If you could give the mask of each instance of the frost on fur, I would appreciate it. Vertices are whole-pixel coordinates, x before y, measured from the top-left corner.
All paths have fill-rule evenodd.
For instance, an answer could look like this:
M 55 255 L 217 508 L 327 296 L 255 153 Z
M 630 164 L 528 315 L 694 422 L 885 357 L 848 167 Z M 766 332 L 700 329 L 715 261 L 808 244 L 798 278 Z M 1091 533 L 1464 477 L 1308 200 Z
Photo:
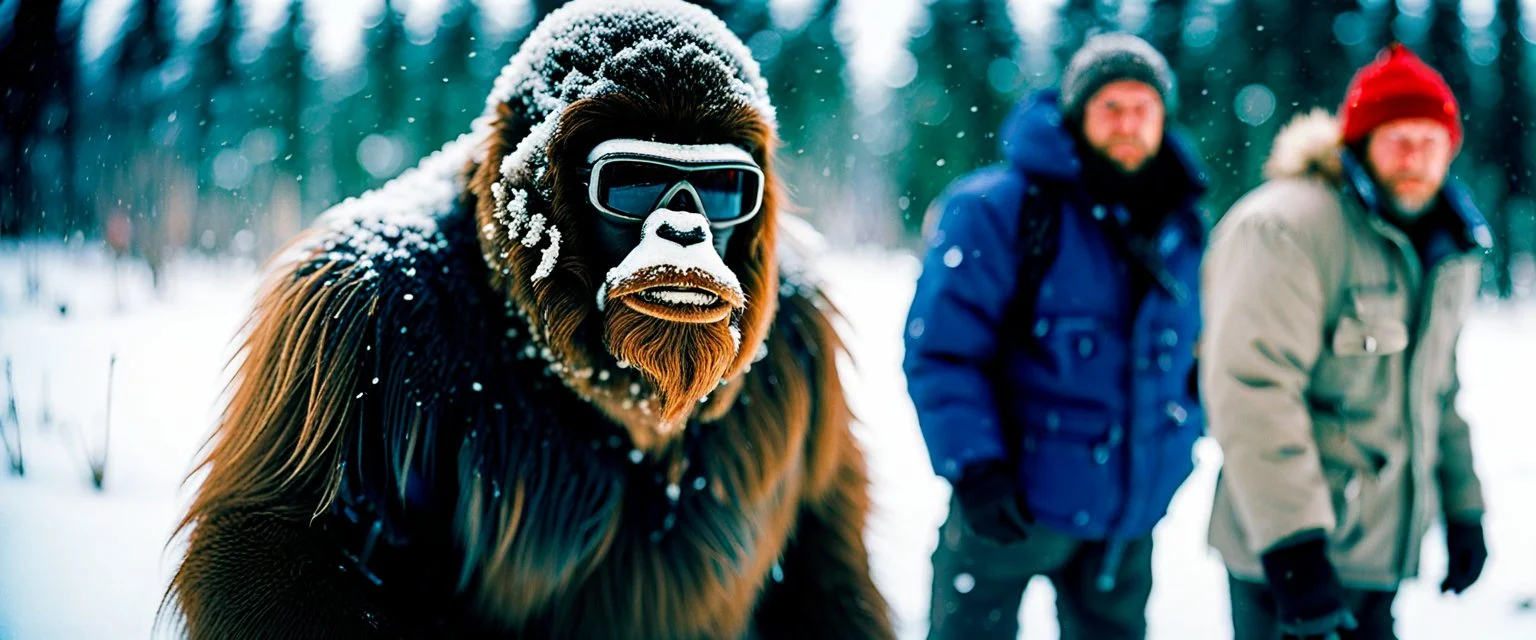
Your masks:
M 523 246 L 531 248 L 538 244 L 542 236 L 546 222 L 546 217 L 542 214 L 534 214 L 529 221 L 526 235 L 522 238 L 521 243 Z
M 372 269 L 393 261 L 410 259 L 416 251 L 437 252 L 446 242 L 438 230 L 436 219 L 452 211 L 466 183 L 461 171 L 487 133 L 485 121 L 477 121 L 473 130 L 447 144 L 381 187 L 347 199 L 322 213 L 314 224 L 331 232 L 315 236 L 311 241 L 296 244 L 277 259 L 276 264 L 289 264 L 310 259 L 319 251 L 330 261 L 354 263 L 361 268 Z
M 541 252 L 541 261 L 531 278 L 532 282 L 538 282 L 552 273 L 559 256 L 561 244 L 561 234 L 558 228 L 552 226 L 548 229 L 549 245 Z
M 526 211 L 527 193 L 521 189 L 511 189 L 512 194 L 510 200 L 506 201 L 504 206 L 499 203 L 506 198 L 498 198 L 498 205 L 496 209 L 495 218 L 507 229 L 506 233 L 509 240 L 517 240 L 528 221 L 528 215 Z M 495 187 L 503 186 L 499 182 Z
M 771 125 L 777 121 L 759 65 L 746 47 L 721 20 L 707 10 L 691 4 L 658 0 L 575 0 L 554 11 L 542 21 L 500 73 L 487 100 L 484 117 L 493 116 L 502 104 L 510 104 L 535 122 L 500 167 L 502 178 L 515 184 L 534 185 L 547 170 L 547 146 L 566 107 L 574 102 L 626 89 L 615 77 L 664 61 L 687 67 L 720 69 L 729 80 L 720 99 L 750 107 Z M 542 195 L 549 197 L 548 185 L 538 185 Z

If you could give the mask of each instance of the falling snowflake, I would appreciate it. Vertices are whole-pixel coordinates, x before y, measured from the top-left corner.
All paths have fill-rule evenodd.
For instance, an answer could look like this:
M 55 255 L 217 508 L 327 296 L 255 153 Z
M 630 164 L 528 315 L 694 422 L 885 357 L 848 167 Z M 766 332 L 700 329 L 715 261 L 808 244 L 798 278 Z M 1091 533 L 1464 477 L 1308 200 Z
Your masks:
M 943 261 L 946 267 L 956 268 L 962 263 L 964 256 L 962 250 L 957 246 L 952 246 L 943 254 Z

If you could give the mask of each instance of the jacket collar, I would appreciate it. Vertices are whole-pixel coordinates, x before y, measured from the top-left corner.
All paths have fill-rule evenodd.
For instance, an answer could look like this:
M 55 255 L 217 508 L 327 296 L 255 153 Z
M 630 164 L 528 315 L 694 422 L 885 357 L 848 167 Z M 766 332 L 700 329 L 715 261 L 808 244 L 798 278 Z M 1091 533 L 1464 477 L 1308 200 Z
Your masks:
M 1353 194 L 1369 215 L 1380 216 L 1382 203 L 1378 185 L 1356 156 L 1342 145 L 1340 122 L 1332 115 L 1321 108 L 1298 116 L 1285 126 L 1275 139 L 1273 150 L 1264 167 L 1265 178 L 1272 179 L 1303 177 L 1322 180 Z M 1491 248 L 1492 238 L 1487 222 L 1474 203 L 1469 190 L 1455 178 L 1449 178 L 1440 193 L 1436 207 L 1447 211 L 1439 216 L 1456 252 L 1482 251 Z
M 1432 211 L 1428 215 L 1436 215 L 1441 223 L 1440 231 L 1452 241 L 1456 252 L 1463 253 L 1489 250 L 1492 246 L 1491 232 L 1485 219 L 1472 200 L 1470 192 L 1463 184 L 1453 178 L 1448 178 L 1439 195 Z M 1383 196 L 1377 183 L 1353 152 L 1342 148 L 1338 150 L 1344 186 L 1357 197 L 1366 211 L 1375 216 L 1383 216 Z
M 1083 166 L 1076 143 L 1060 107 L 1058 89 L 1038 91 L 1011 111 L 1000 132 L 999 143 L 1002 155 L 1012 167 L 1028 176 L 1081 185 Z M 1205 193 L 1209 185 L 1209 174 L 1194 147 L 1184 133 L 1170 122 L 1164 137 L 1164 146 L 1174 156 L 1188 201 L 1192 202 Z

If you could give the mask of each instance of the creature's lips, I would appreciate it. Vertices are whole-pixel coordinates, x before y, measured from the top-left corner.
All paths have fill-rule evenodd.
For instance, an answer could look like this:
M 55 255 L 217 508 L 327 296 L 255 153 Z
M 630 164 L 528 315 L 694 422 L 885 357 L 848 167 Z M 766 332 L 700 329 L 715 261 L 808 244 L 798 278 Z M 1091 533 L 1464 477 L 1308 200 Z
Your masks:
M 662 320 L 686 323 L 712 323 L 727 319 L 733 310 L 745 307 L 744 295 L 737 289 L 694 270 L 654 269 L 607 287 L 606 298 L 611 301 L 619 301 L 636 311 Z
M 718 293 L 707 288 L 683 284 L 656 284 L 623 296 L 620 301 L 636 311 L 662 320 L 686 323 L 714 323 L 729 317 L 732 305 Z

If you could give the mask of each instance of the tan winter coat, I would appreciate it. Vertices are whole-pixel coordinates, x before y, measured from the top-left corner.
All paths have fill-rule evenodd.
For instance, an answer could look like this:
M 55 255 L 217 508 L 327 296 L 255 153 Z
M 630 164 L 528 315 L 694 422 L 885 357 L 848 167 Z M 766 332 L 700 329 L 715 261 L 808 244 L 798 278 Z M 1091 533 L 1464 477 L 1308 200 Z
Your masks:
M 1417 575 L 1422 538 L 1436 517 L 1479 518 L 1484 507 L 1465 422 L 1457 413 L 1456 343 L 1480 284 L 1479 256 L 1488 243 L 1487 228 L 1467 203 L 1450 216 L 1457 250 L 1426 273 L 1408 237 L 1362 204 L 1357 176 L 1341 162 L 1337 121 L 1321 111 L 1300 117 L 1280 133 L 1266 169 L 1267 182 L 1239 201 L 1215 228 L 1202 270 L 1204 333 L 1200 349 L 1200 378 L 1209 428 L 1225 454 L 1210 524 L 1210 541 L 1236 577 L 1262 581 L 1259 554 L 1303 531 L 1321 529 L 1328 534 L 1331 557 L 1347 587 L 1394 588 L 1400 581 Z

